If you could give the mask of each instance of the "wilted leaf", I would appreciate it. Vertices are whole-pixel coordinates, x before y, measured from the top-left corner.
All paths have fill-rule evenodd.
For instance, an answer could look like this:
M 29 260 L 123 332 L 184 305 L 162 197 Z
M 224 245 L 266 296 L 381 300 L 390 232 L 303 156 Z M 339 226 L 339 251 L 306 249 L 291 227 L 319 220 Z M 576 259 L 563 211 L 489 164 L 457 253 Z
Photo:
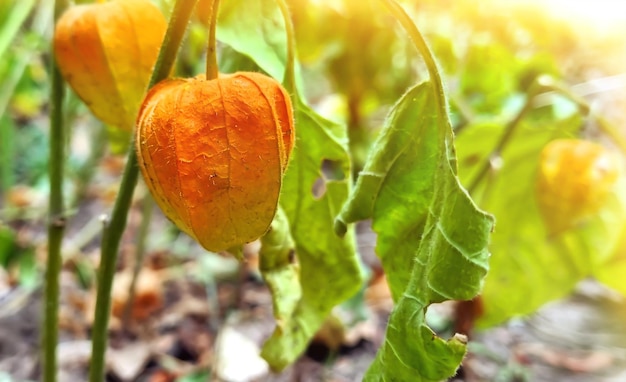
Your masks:
M 436 336 L 424 322 L 425 311 L 430 304 L 450 299 L 469 299 L 479 292 L 488 267 L 487 241 L 493 225 L 493 218 L 478 209 L 460 184 L 455 174 L 450 125 L 447 116 L 438 111 L 435 92 L 430 81 L 414 87 L 402 97 L 392 110 L 358 181 L 355 191 L 337 219 L 337 230 L 342 231 L 347 223 L 372 217 L 373 229 L 378 233 L 377 252 L 381 259 L 397 304 L 390 318 L 385 341 L 366 377 L 367 381 L 390 380 L 433 381 L 444 379 L 454 374 L 465 353 L 464 339 L 460 336 L 447 341 Z

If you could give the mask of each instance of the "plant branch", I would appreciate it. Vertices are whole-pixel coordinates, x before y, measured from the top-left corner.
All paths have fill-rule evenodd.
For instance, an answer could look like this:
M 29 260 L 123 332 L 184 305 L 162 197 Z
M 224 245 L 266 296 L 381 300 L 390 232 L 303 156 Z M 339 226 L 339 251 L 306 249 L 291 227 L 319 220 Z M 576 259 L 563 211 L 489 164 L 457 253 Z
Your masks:
M 471 194 L 475 192 L 478 186 L 493 167 L 494 161 L 499 159 L 503 150 L 510 140 L 520 123 L 527 114 L 534 106 L 534 101 L 543 85 L 541 84 L 539 79 L 535 79 L 535 80 L 528 89 L 528 94 L 525 103 L 512 120 L 508 122 L 502 134 L 493 149 L 483 162 L 477 174 L 467 188 L 467 191 Z
M 218 78 L 219 73 L 217 59 L 216 34 L 217 21 L 219 10 L 219 4 L 220 0 L 212 0 L 211 12 L 209 22 L 209 30 L 208 43 L 206 65 L 206 79 L 210 80 Z
M 42 345 L 43 351 L 42 368 L 43 382 L 56 382 L 56 351 L 58 336 L 59 279 L 62 263 L 61 247 L 65 228 L 64 203 L 63 196 L 63 173 L 65 161 L 65 140 L 63 106 L 65 92 L 63 79 L 59 71 L 54 58 L 54 50 L 51 46 L 53 58 L 50 63 L 51 82 L 50 107 L 50 140 L 49 177 L 50 181 L 48 235 L 48 255 L 45 282 L 43 327 L 42 336 Z M 68 2 L 64 0 L 56 0 L 54 7 L 54 19 L 55 23 L 68 6 Z
M 611 138 L 624 153 L 626 153 L 626 139 L 621 132 L 617 129 L 605 118 L 594 112 L 589 104 L 585 99 L 568 88 L 546 77 L 542 79 L 543 88 L 550 92 L 560 94 L 578 106 L 579 110 L 583 113 L 596 120 L 599 130 Z
M 438 115 L 445 120 L 447 125 L 449 125 L 449 118 L 447 118 L 448 113 L 446 97 L 443 83 L 438 66 L 433 54 L 425 40 L 415 24 L 403 8 L 394 0 L 380 0 L 386 5 L 388 9 L 400 23 L 409 35 L 423 58 L 436 94 L 435 101 Z M 446 138 L 452 138 L 452 128 L 448 128 L 440 130 L 440 134 Z M 441 142 L 445 144 L 445 138 Z
M 284 20 L 287 39 L 287 53 L 283 83 L 288 92 L 297 99 L 298 95 L 296 90 L 295 71 L 296 46 L 295 35 L 295 31 L 292 19 L 291 18 L 288 6 L 285 0 L 276 0 Z
M 92 342 L 92 357 L 90 369 L 90 382 L 100 382 L 104 379 L 105 364 L 104 360 L 107 343 L 108 325 L 111 302 L 111 291 L 120 241 L 125 228 L 135 186 L 138 179 L 138 166 L 134 139 L 129 148 L 127 160 L 118 194 L 113 209 L 110 221 L 104 229 L 101 250 L 101 260 L 98 275 L 98 286 Z M 177 0 L 174 7 L 163 43 L 153 72 L 149 84 L 148 89 L 160 81 L 168 77 L 174 62 L 191 14 L 195 6 L 196 0 Z
M 468 188 L 468 192 L 473 193 L 488 173 L 493 166 L 493 161 L 500 157 L 503 150 L 510 140 L 515 130 L 525 116 L 535 105 L 535 101 L 547 93 L 555 93 L 560 94 L 578 106 L 580 112 L 596 120 L 598 124 L 599 129 L 613 140 L 623 152 L 626 152 L 626 140 L 623 136 L 608 120 L 592 111 L 590 106 L 586 100 L 574 93 L 569 89 L 555 82 L 548 76 L 539 76 L 530 86 L 528 92 L 528 96 L 524 105 L 517 114 L 506 126 L 503 134 L 490 154 L 482 164 L 479 171 L 474 179 L 470 184 Z

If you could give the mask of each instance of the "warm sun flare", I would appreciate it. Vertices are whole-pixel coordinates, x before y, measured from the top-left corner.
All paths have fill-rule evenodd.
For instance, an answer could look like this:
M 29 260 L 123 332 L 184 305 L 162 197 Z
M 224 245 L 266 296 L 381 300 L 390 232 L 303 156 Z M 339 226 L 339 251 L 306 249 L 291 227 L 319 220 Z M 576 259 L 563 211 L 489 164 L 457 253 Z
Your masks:
M 618 26 L 624 26 L 626 23 L 626 2 L 617 0 L 535 0 L 547 7 L 554 16 L 582 21 L 592 24 L 599 28 L 610 28 Z

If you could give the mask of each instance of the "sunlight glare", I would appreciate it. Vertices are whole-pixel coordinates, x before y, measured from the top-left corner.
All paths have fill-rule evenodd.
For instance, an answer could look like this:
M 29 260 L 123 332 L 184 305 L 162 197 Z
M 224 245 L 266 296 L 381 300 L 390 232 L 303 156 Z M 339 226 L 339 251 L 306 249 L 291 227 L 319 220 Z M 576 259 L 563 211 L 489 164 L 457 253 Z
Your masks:
M 612 0 L 536 0 L 541 4 L 545 6 L 555 17 L 591 24 L 600 29 L 608 29 L 626 24 L 626 1 Z
M 588 30 L 592 30 L 601 34 L 610 33 L 614 33 L 625 28 L 626 24 L 626 1 L 614 0 L 534 0 L 534 3 L 543 8 L 556 20 L 562 20 L 579 25 L 581 29 Z M 496 3 L 506 3 L 506 0 L 495 0 Z M 517 4 L 529 2 L 522 0 L 516 0 Z

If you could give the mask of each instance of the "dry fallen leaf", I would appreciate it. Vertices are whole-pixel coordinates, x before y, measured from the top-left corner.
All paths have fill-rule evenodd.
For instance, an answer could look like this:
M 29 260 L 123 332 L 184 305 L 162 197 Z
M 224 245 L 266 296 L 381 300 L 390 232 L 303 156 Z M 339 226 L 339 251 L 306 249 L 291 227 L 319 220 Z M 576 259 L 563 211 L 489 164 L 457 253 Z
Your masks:
M 143 371 L 151 355 L 151 347 L 149 343 L 145 342 L 134 342 L 127 345 L 120 349 L 109 349 L 107 352 L 107 364 L 112 373 L 122 381 L 134 381 L 139 374 Z
M 148 269 L 143 269 L 140 273 L 137 280 L 131 316 L 134 321 L 143 321 L 162 308 L 163 304 L 163 289 L 161 277 L 159 272 Z M 115 276 L 112 292 L 112 315 L 118 318 L 122 318 L 127 303 L 129 298 L 129 289 L 133 274 L 129 271 L 123 271 Z
M 18 208 L 31 208 L 41 204 L 45 200 L 36 190 L 31 187 L 24 185 L 15 185 L 7 191 L 6 197 L 6 201 L 8 205 Z
M 542 361 L 552 366 L 569 370 L 579 373 L 591 373 L 600 371 L 605 369 L 613 364 L 615 360 L 614 356 L 607 352 L 598 350 L 582 354 L 573 354 L 564 349 L 558 349 L 550 348 L 542 344 L 530 344 L 517 350 L 517 357 L 526 357 L 533 356 L 538 358 Z
M 260 357 L 260 349 L 258 345 L 236 330 L 230 327 L 224 327 L 220 333 L 217 342 L 215 369 L 218 377 L 226 381 L 233 382 L 247 382 L 263 376 L 269 372 L 269 366 L 265 360 Z
M 393 301 L 390 289 L 387 282 L 387 278 L 383 272 L 374 276 L 371 280 L 365 292 L 365 300 L 367 305 L 376 311 L 389 312 L 393 309 Z

